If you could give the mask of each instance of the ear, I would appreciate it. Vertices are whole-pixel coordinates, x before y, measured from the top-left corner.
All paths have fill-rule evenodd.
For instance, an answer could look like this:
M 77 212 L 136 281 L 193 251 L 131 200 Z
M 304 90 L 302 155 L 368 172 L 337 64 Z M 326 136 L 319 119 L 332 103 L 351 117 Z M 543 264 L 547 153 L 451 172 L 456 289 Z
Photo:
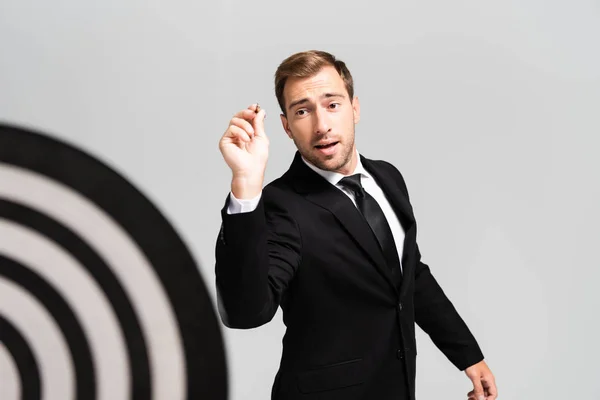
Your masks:
M 354 119 L 354 123 L 357 124 L 360 120 L 360 104 L 359 100 L 357 96 L 354 96 L 352 104 L 353 110 Z
M 289 128 L 289 124 L 287 119 L 285 115 L 284 114 L 280 114 L 280 118 L 282 123 L 283 128 L 290 139 L 292 139 L 291 131 Z

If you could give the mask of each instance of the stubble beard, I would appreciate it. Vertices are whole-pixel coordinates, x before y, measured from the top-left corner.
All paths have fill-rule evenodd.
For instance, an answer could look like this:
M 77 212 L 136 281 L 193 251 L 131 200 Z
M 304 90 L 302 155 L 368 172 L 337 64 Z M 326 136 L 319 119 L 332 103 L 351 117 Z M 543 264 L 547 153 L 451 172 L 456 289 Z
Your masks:
M 339 161 L 332 165 L 331 164 L 331 159 L 327 159 L 323 160 L 316 155 L 316 151 L 313 146 L 307 150 L 301 150 L 301 148 L 294 138 L 294 141 L 297 148 L 303 157 L 318 168 L 327 171 L 338 171 L 351 162 L 353 154 L 353 149 L 355 140 L 353 134 L 351 139 L 350 139 L 344 144 L 340 141 L 339 145 L 343 147 L 334 158 L 339 158 Z

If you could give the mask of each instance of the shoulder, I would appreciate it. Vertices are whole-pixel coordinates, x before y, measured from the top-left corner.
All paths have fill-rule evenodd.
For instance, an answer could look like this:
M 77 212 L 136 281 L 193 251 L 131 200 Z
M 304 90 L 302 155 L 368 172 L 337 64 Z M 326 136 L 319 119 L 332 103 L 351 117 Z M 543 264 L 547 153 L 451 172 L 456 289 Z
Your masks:
M 262 198 L 267 212 L 286 213 L 290 213 L 295 208 L 295 204 L 298 203 L 298 198 L 289 181 L 285 175 L 284 175 L 270 182 L 263 187 Z
M 390 162 L 385 160 L 377 159 L 370 159 L 366 158 L 367 162 L 371 164 L 373 167 L 389 176 L 396 182 L 397 182 L 402 191 L 408 196 L 408 191 L 407 187 L 406 182 L 403 175 L 397 167 Z
M 279 177 L 265 185 L 263 192 L 266 198 L 271 199 L 285 198 L 291 195 L 292 189 L 290 183 L 284 174 L 283 176 Z
M 398 168 L 390 162 L 386 161 L 387 160 L 375 159 L 368 159 L 369 162 L 373 164 L 377 167 L 381 169 L 383 169 L 389 172 L 394 172 L 392 173 L 400 174 L 400 172 Z

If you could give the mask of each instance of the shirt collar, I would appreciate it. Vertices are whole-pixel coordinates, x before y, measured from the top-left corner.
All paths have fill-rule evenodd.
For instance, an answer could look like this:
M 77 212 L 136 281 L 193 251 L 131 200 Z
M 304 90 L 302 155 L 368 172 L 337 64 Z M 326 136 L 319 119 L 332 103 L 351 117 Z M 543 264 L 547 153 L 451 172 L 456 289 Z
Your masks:
M 306 165 L 322 177 L 333 185 L 337 185 L 341 179 L 346 176 L 338 172 L 328 171 L 324 170 L 317 167 L 311 163 L 302 156 L 302 159 Z M 358 150 L 356 150 L 357 164 L 353 173 L 348 175 L 361 174 L 362 177 L 371 178 L 371 176 L 366 170 L 362 164 Z

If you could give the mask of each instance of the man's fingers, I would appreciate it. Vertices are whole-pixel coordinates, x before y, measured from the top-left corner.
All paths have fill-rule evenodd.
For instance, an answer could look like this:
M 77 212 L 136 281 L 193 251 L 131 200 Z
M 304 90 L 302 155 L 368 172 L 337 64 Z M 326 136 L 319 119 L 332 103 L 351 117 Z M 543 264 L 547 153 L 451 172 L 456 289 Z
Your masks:
M 233 125 L 243 129 L 251 136 L 253 136 L 255 132 L 254 133 L 254 129 L 252 126 L 247 120 L 237 117 L 233 117 L 231 121 L 231 125 Z
M 477 400 L 485 400 L 485 396 L 483 387 L 479 377 L 473 377 L 472 380 L 474 388 L 473 393 L 474 398 Z
M 252 110 L 250 106 L 249 108 L 244 109 L 237 112 L 233 117 L 241 118 L 245 119 L 249 121 L 253 119 L 253 118 L 256 114 L 253 109 Z
M 251 138 L 248 133 L 243 129 L 235 125 L 231 125 L 228 129 L 228 136 L 235 139 L 238 139 L 245 142 L 250 142 Z
M 486 400 L 496 400 L 498 395 L 497 390 L 497 388 L 493 376 L 487 376 L 482 379 L 484 390 L 485 388 L 486 396 Z
M 266 136 L 264 126 L 264 120 L 266 116 L 266 114 L 265 110 L 261 108 L 260 110 L 255 116 L 252 124 L 254 128 L 255 132 L 256 135 L 260 137 L 265 137 Z
M 266 117 L 266 111 L 256 103 L 251 105 L 247 108 L 236 113 L 232 119 L 232 123 L 236 121 L 235 125 L 239 126 L 249 131 L 253 135 L 264 137 L 266 137 L 264 126 L 264 120 Z M 248 126 L 239 120 L 246 121 L 254 129 L 251 131 L 246 127 Z M 255 111 L 258 109 L 258 113 Z
M 259 108 L 259 111 L 263 109 L 256 102 L 245 109 L 238 111 L 234 116 L 234 117 L 243 118 L 249 121 L 251 121 L 258 114 L 255 109 Z

